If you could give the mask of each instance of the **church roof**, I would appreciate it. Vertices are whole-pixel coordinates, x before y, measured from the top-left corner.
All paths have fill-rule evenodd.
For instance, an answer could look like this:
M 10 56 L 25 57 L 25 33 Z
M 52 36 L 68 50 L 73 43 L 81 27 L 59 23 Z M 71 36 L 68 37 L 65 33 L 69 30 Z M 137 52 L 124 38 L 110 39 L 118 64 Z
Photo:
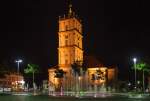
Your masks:
M 58 67 L 60 66 L 56 65 L 49 68 L 50 69 L 55 69 L 60 68 Z
M 98 66 L 102 67 L 105 65 L 96 58 L 97 57 L 91 56 L 84 56 L 84 65 L 88 68 L 100 67 Z

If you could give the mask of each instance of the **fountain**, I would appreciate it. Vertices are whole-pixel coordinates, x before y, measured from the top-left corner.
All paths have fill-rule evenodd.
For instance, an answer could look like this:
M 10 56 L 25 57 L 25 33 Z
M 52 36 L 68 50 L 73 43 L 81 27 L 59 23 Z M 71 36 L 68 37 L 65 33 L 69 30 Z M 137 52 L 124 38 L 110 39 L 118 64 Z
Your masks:
M 95 83 L 94 88 L 94 97 L 97 97 L 97 85 Z

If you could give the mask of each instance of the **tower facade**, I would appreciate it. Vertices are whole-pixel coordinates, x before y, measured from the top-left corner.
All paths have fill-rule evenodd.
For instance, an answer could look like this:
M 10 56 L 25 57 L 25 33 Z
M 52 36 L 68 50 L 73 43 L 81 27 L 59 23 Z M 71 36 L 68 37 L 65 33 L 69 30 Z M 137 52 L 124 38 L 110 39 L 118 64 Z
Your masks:
M 68 15 L 67 15 L 63 17 L 59 17 L 59 27 L 58 36 L 59 40 L 58 51 L 58 64 L 59 68 L 63 69 L 65 71 L 69 71 L 67 70 L 71 69 L 71 65 L 76 61 L 83 61 L 83 48 L 82 41 L 83 37 L 82 32 L 82 26 L 81 22 L 75 15 L 72 10 L 72 6 L 70 4 L 69 9 Z

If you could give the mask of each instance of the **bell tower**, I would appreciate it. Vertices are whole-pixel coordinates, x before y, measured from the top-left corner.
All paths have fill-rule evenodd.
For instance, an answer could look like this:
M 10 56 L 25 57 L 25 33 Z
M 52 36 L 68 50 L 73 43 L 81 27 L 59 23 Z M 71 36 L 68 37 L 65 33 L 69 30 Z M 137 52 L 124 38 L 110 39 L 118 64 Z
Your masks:
M 71 69 L 71 65 L 76 61 L 81 61 L 82 63 L 83 59 L 83 50 L 82 41 L 83 37 L 82 32 L 82 27 L 81 20 L 77 17 L 73 11 L 71 3 L 69 3 L 69 7 L 68 14 L 63 16 L 64 17 L 59 17 L 59 27 L 58 36 L 59 40 L 58 51 L 58 64 L 59 68 L 64 69 L 62 70 L 67 71 Z

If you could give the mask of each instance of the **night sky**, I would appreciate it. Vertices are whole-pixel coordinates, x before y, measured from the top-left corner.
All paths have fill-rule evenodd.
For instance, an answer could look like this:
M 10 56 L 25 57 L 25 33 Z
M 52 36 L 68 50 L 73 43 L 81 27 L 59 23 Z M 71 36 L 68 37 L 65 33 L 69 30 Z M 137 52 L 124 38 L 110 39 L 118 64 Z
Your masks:
M 150 21 L 149 10 L 150 8 L 149 3 L 141 0 L 109 0 L 111 1 L 103 0 L 72 0 L 73 7 L 77 15 L 81 18 L 83 23 L 84 39 L 84 47 L 86 55 L 92 55 L 101 60 L 108 66 L 113 64 L 118 66 L 121 71 L 127 70 L 131 67 L 132 63 L 132 58 L 136 57 L 139 59 L 145 58 L 150 59 L 150 47 L 149 43 L 150 37 Z M 3 0 L 0 7 L 0 17 L 1 15 L 0 23 L 1 27 L 0 34 L 0 63 L 6 64 L 12 68 L 16 68 L 15 59 L 20 58 L 24 61 L 21 66 L 24 69 L 27 63 L 34 63 L 40 65 L 41 68 L 43 68 L 43 71 L 47 71 L 47 68 L 53 66 L 57 64 L 57 47 L 58 17 L 67 12 L 68 8 L 67 0 L 7 0 L 9 1 Z

